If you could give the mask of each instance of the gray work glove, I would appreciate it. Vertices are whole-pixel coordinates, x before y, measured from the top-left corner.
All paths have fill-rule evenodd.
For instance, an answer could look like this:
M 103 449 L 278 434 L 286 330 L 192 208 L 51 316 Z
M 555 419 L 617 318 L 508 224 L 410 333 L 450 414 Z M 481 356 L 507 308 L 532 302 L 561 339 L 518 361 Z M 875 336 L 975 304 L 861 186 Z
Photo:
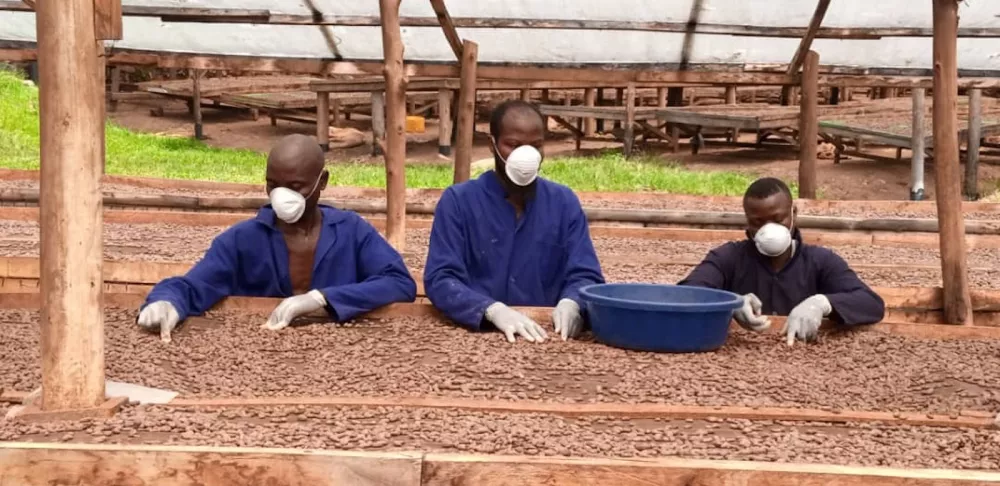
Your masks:
M 507 339 L 511 343 L 515 343 L 515 335 L 520 335 L 526 340 L 530 342 L 543 342 L 547 337 L 547 335 L 540 325 L 539 325 L 531 319 L 500 302 L 496 302 L 488 307 L 485 314 L 486 319 L 494 325 L 499 330 L 505 334 Z
M 579 305 L 574 301 L 570 299 L 561 299 L 558 303 L 553 312 L 554 331 L 559 333 L 564 341 L 577 336 L 583 327 L 583 319 Z
M 171 342 L 171 333 L 180 321 L 179 314 L 173 305 L 167 301 L 157 301 L 148 305 L 141 311 L 137 321 L 138 325 L 148 330 L 154 330 L 159 328 L 161 341 L 166 342 Z
M 734 318 L 743 328 L 751 331 L 760 332 L 769 328 L 771 323 L 768 317 L 761 314 L 762 310 L 762 301 L 754 294 L 750 293 L 743 296 L 743 306 L 735 311 Z
M 787 319 L 782 333 L 787 335 L 787 345 L 792 346 L 796 338 L 806 342 L 814 340 L 817 336 L 822 320 L 832 312 L 832 306 L 827 297 L 818 293 L 806 299 L 794 308 L 790 313 Z
M 272 313 L 267 321 L 262 327 L 269 330 L 276 331 L 287 327 L 294 319 L 322 309 L 327 305 L 327 301 L 321 292 L 317 290 L 313 290 L 308 293 L 287 298 L 280 303 Z

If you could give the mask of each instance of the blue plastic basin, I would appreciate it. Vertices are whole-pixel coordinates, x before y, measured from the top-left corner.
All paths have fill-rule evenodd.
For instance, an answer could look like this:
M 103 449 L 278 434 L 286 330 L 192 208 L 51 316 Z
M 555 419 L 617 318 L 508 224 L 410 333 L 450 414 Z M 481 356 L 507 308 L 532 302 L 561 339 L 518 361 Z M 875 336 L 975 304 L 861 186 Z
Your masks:
M 581 298 L 585 303 L 594 335 L 598 341 L 611 346 L 634 350 L 658 352 L 703 352 L 716 350 L 725 343 L 734 311 L 742 306 L 742 297 L 730 292 L 704 288 L 670 285 L 619 283 L 590 285 L 580 289 Z

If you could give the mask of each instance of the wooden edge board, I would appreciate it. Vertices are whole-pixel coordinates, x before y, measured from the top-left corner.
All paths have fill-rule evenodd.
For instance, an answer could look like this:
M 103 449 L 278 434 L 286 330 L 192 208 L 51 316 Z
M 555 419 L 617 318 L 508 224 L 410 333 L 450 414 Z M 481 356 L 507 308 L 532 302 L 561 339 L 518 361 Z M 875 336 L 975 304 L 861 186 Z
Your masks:
M 939 324 L 884 321 L 875 325 L 852 328 L 842 328 L 829 321 L 824 321 L 823 329 L 827 331 L 840 332 L 881 332 L 896 335 L 930 340 L 939 339 L 1000 339 L 1000 327 L 970 325 L 966 326 Z M 444 324 L 449 321 L 428 302 L 390 304 L 360 317 L 361 318 L 378 319 L 412 317 L 425 317 L 437 319 Z M 270 313 L 282 300 L 278 298 L 228 297 L 211 310 L 250 313 Z M 0 293 L 0 309 L 39 309 L 41 304 L 40 293 Z M 105 293 L 102 298 L 106 306 L 137 309 L 145 302 L 145 296 L 137 293 Z M 552 309 L 541 307 L 517 307 L 519 311 L 544 326 L 552 326 Z M 785 317 L 771 316 L 771 327 L 767 332 L 777 334 L 785 322 Z M 318 313 L 309 317 L 326 318 L 326 314 Z M 738 333 L 737 326 L 734 322 L 732 329 Z
M 849 486 L 876 484 L 887 486 L 958 486 L 1000 481 L 1000 473 L 968 470 L 914 469 L 739 461 L 698 460 L 677 458 L 640 459 L 543 457 L 407 452 L 369 452 L 222 447 L 70 444 L 0 442 L 0 481 L 23 486 L 38 486 L 54 484 L 119 484 L 124 477 L 142 484 L 157 484 L 168 477 L 172 486 L 198 486 L 236 480 L 240 484 L 298 484 L 314 486 L 350 485 L 355 486 L 429 486 L 573 484 L 686 486 L 691 485 L 799 486 L 810 484 Z
M 264 184 L 235 183 L 109 175 L 104 175 L 101 180 L 105 183 L 127 185 L 165 190 L 253 192 L 265 194 Z M 869 208 L 876 210 L 919 212 L 933 213 L 936 205 L 931 201 L 881 200 L 838 200 L 818 199 L 816 200 L 797 200 L 796 205 L 801 209 Z M 598 201 L 629 200 L 638 196 L 651 197 L 663 202 L 680 201 L 694 201 L 717 204 L 729 204 L 736 208 L 741 206 L 741 197 L 723 196 L 701 196 L 648 192 L 628 193 L 616 192 L 596 192 L 580 191 L 576 193 L 582 201 Z M 341 187 L 329 187 L 323 194 L 335 198 L 385 198 L 385 190 L 381 188 Z M 39 175 L 38 170 L 0 169 L 0 180 L 13 181 L 19 180 L 38 181 Z M 963 201 L 963 212 L 1000 212 L 1000 203 L 973 201 Z M 407 190 L 407 196 L 420 197 L 440 197 L 443 189 L 423 189 L 411 188 Z

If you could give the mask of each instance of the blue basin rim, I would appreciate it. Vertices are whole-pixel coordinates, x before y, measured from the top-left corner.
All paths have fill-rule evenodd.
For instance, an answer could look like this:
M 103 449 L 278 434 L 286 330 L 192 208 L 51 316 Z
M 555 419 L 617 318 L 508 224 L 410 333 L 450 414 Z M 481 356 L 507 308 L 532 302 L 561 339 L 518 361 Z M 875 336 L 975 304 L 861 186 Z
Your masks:
M 683 289 L 710 294 L 719 297 L 727 297 L 725 301 L 706 303 L 679 303 L 657 302 L 614 298 L 596 294 L 591 291 L 596 288 L 610 286 L 639 288 L 644 287 L 681 287 L 672 285 L 640 284 L 623 283 L 625 284 L 594 284 L 583 287 L 579 290 L 582 299 L 595 304 L 618 308 L 649 311 L 686 312 L 711 312 L 731 310 L 737 309 L 743 305 L 743 297 L 731 292 L 701 287 L 693 287 L 684 286 Z

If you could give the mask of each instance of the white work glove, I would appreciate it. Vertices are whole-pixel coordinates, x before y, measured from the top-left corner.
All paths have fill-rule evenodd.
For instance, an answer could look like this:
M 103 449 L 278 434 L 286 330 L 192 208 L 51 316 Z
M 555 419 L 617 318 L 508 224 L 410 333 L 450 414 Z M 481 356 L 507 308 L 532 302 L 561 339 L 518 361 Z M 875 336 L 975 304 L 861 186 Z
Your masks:
M 787 335 L 787 345 L 792 346 L 796 338 L 804 341 L 811 341 L 815 339 L 823 319 L 832 312 L 832 306 L 827 297 L 818 293 L 806 299 L 794 308 L 789 314 L 782 332 Z
M 561 299 L 558 303 L 553 312 L 554 331 L 559 333 L 564 341 L 577 336 L 583 327 L 583 319 L 579 305 L 574 301 L 570 299 Z
M 734 318 L 743 328 L 751 331 L 760 332 L 770 328 L 770 321 L 768 317 L 761 314 L 762 310 L 762 302 L 755 294 L 751 293 L 743 296 L 743 306 L 735 311 Z
M 173 305 L 167 301 L 157 301 L 148 305 L 141 311 L 137 321 L 138 325 L 148 330 L 153 330 L 159 327 L 160 333 L 161 341 L 166 342 L 171 342 L 171 333 L 180 320 L 179 314 Z
M 269 330 L 276 331 L 285 328 L 295 319 L 304 315 L 323 309 L 327 303 L 325 298 L 321 292 L 317 290 L 313 290 L 308 293 L 287 298 L 280 303 L 271 314 L 268 320 L 262 327 Z
M 548 337 L 543 328 L 531 319 L 500 302 L 496 302 L 488 307 L 485 314 L 486 319 L 492 323 L 495 327 L 506 335 L 507 339 L 510 343 L 515 343 L 515 335 L 520 335 L 526 340 L 530 342 L 542 342 Z

